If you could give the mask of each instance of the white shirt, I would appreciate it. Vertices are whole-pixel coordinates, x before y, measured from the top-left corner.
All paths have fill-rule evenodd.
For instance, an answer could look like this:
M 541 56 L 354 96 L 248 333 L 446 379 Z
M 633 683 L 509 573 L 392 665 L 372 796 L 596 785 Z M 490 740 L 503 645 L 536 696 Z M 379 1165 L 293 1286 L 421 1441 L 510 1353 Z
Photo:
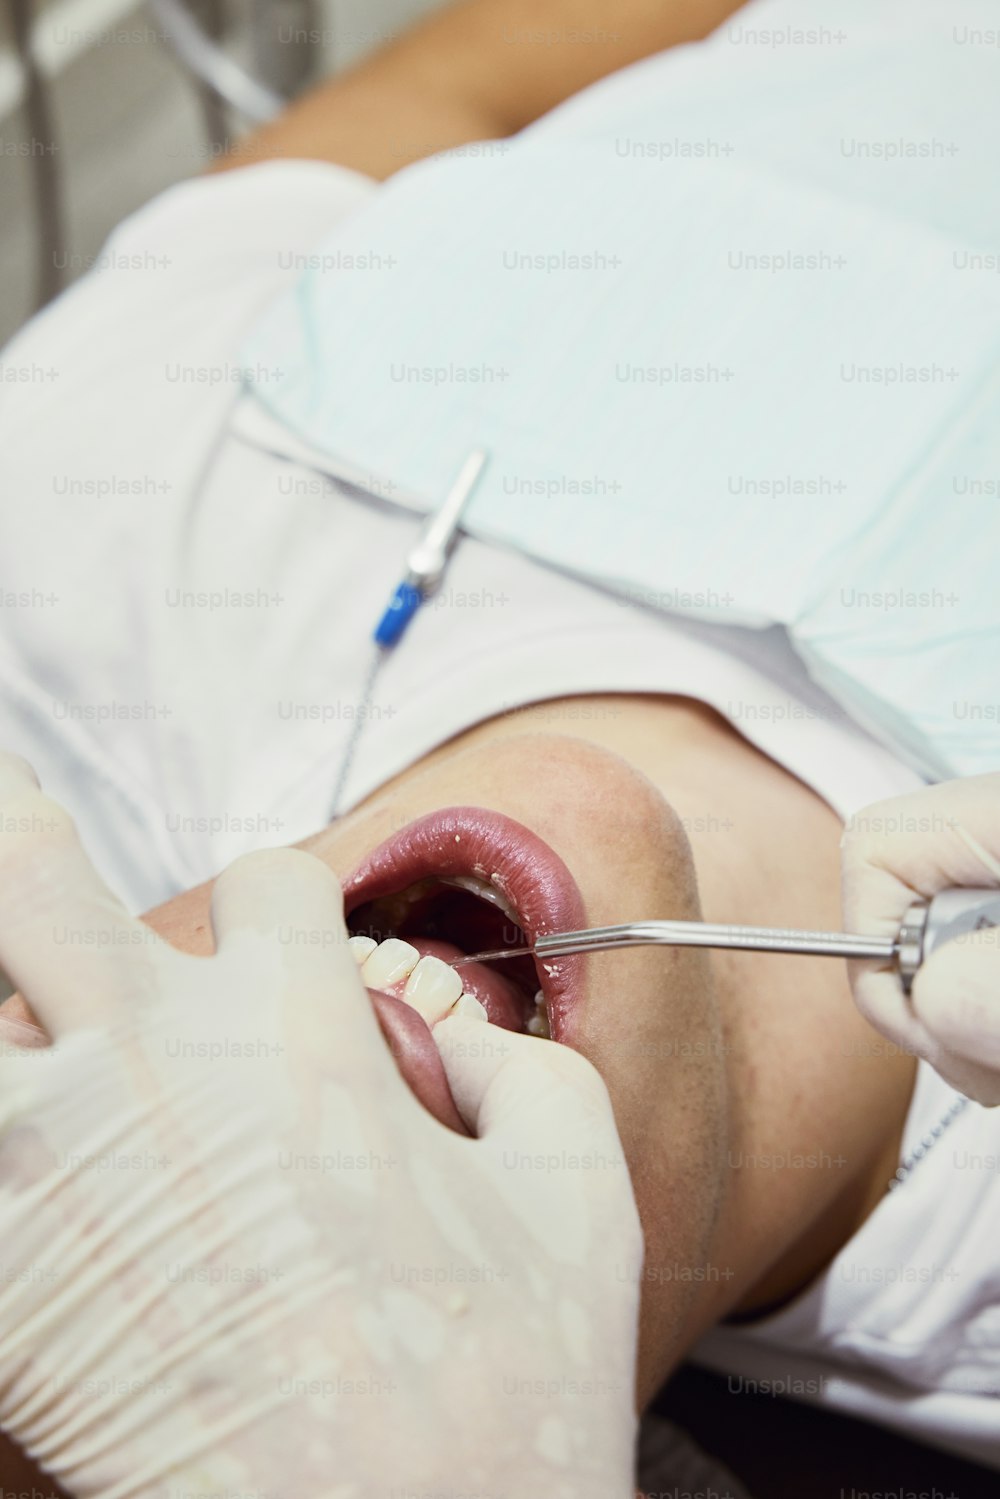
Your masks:
M 116 231 L 102 264 L 25 330 L 7 350 L 2 370 L 0 547 L 4 558 L 0 660 L 0 744 L 28 757 L 50 792 L 73 810 L 92 856 L 133 909 L 142 910 L 209 876 L 242 851 L 299 840 L 323 825 L 368 658 L 366 640 L 398 579 L 415 520 L 390 502 L 348 494 L 312 469 L 245 411 L 233 352 L 258 308 L 295 274 L 294 263 L 375 188 L 357 175 L 321 163 L 266 164 L 175 187 Z M 465 540 L 454 557 L 439 600 L 423 610 L 381 679 L 348 790 L 349 805 L 464 727 L 533 700 L 615 690 L 689 694 L 709 703 L 844 815 L 873 800 L 912 788 L 917 780 L 810 685 L 781 635 L 666 621 L 509 553 Z M 926 1394 L 917 1411 L 901 1386 L 874 1402 L 886 1379 L 871 1342 L 855 1340 L 846 1370 L 828 1398 L 983 1456 L 983 1423 L 946 1395 Z M 839 1348 L 809 1301 L 804 1319 L 789 1313 L 728 1340 L 728 1349 L 788 1347 L 790 1316 L 801 1348 L 821 1361 L 839 1359 Z M 1000 1364 L 996 1320 L 974 1323 L 946 1285 L 924 1290 L 925 1330 L 986 1326 L 989 1367 Z M 876 1257 L 911 1231 L 908 1187 L 883 1204 L 855 1242 Z M 997 1184 L 968 1176 L 956 1184 L 956 1213 L 996 1213 Z M 967 1273 L 991 1302 L 993 1247 L 986 1241 Z M 884 1315 L 877 1296 L 863 1308 L 862 1333 Z M 951 1366 L 936 1353 L 923 1372 L 938 1383 Z M 924 1106 L 918 1095 L 909 1133 L 921 1127 Z M 810 1294 L 824 1305 L 829 1275 Z

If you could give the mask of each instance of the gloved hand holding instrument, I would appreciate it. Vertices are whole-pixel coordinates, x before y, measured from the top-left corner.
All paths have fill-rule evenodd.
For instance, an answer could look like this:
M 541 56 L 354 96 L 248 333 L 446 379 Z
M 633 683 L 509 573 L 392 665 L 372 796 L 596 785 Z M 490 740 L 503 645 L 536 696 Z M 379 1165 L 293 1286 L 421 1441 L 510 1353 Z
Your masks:
M 844 906 L 848 932 L 831 932 L 665 920 L 641 921 L 541 936 L 530 946 L 469 955 L 454 962 L 495 962 L 530 952 L 538 959 L 639 946 L 689 946 L 847 959 L 857 1003 L 870 1022 L 891 1039 L 927 1058 L 953 1085 L 984 1103 L 1000 1103 L 1000 862 L 953 818 L 945 832 L 932 838 L 923 833 L 883 839 L 862 832 L 868 818 L 882 819 L 886 808 L 892 818 L 922 826 L 934 807 L 962 809 L 994 847 L 1000 847 L 1000 779 L 999 775 L 938 787 L 862 813 L 844 839 Z M 997 886 L 982 884 L 992 875 Z
M 938 913 L 943 941 L 924 942 L 924 960 L 905 989 L 890 965 L 852 964 L 851 975 L 856 1000 L 869 1021 L 893 1041 L 926 1059 L 952 1086 L 984 1105 L 1000 1104 L 1000 775 L 992 774 L 945 783 L 870 807 L 853 819 L 843 837 L 843 897 L 846 922 L 867 931 L 891 933 L 904 923 L 914 902 L 925 902 Z M 986 886 L 979 896 L 969 887 L 973 886 Z

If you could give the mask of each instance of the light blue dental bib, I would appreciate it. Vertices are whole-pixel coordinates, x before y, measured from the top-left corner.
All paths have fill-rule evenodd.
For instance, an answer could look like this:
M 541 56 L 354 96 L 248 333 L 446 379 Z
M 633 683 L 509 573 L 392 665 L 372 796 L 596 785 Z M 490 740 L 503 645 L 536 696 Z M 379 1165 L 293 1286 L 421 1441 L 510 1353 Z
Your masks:
M 813 677 L 884 741 L 930 777 L 1000 768 L 1000 224 L 994 148 L 1000 133 L 1000 59 L 941 44 L 948 11 L 928 4 L 918 25 L 909 6 L 848 0 L 836 9 L 854 50 L 848 59 L 832 44 L 746 57 L 723 34 L 618 74 L 515 139 L 428 160 L 399 174 L 329 238 L 293 293 L 268 310 L 241 351 L 247 365 L 271 372 L 255 393 L 285 426 L 322 453 L 331 472 L 377 475 L 379 491 L 431 509 L 473 447 L 486 446 L 492 460 L 466 516 L 466 530 L 583 576 L 650 607 L 754 626 L 782 623 Z M 831 9 L 769 0 L 739 14 L 773 28 Z M 855 112 L 864 116 L 864 141 L 850 135 Z M 911 12 L 904 46 L 892 28 Z M 970 1 L 962 22 L 991 11 Z

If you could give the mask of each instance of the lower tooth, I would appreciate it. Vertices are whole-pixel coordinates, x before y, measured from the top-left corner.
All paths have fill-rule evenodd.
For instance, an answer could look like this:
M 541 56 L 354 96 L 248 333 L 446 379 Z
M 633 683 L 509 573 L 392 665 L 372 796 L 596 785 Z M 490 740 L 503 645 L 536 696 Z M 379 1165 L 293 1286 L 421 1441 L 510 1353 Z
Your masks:
M 462 995 L 462 980 L 453 968 L 436 957 L 426 955 L 418 962 L 408 980 L 402 998 L 421 1014 L 430 1027 L 445 1017 Z
M 463 992 L 461 977 L 451 965 L 431 955 L 421 957 L 417 949 L 401 939 L 391 938 L 377 944 L 368 936 L 353 936 L 348 945 L 360 968 L 362 979 L 369 988 L 396 991 L 405 980 L 402 999 L 420 1014 L 430 1027 L 449 1014 L 486 1021 L 487 1011 L 479 1001 Z
M 420 960 L 420 954 L 412 945 L 396 938 L 390 938 L 377 945 L 365 961 L 361 969 L 361 976 L 368 988 L 379 989 L 390 988 L 408 978 Z
M 486 1009 L 481 1002 L 471 995 L 463 993 L 455 1003 L 449 1013 L 462 1018 L 487 1021 L 488 1017 Z
M 487 1020 L 487 1012 L 478 1000 L 462 991 L 461 978 L 452 966 L 433 956 L 421 956 L 416 948 L 399 938 L 390 938 L 377 944 L 368 936 L 352 936 L 348 945 L 360 969 L 362 979 L 369 988 L 382 990 L 395 989 L 405 981 L 405 988 L 401 997 L 432 1027 L 448 1015 Z M 525 1023 L 526 1033 L 539 1038 L 552 1039 L 543 992 L 540 988 L 534 996 L 534 1010 Z
M 377 946 L 376 942 L 371 937 L 359 935 L 349 937 L 348 948 L 358 966 L 362 966 Z

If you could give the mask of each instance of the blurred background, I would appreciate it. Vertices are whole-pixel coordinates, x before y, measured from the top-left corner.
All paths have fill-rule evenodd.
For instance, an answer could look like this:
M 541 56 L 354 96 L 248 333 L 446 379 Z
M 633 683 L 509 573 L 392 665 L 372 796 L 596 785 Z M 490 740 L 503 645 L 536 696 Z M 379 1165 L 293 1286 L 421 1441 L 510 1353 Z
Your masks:
M 443 0 L 143 0 L 0 0 L 0 344 L 4 343 L 41 303 L 88 269 L 114 224 L 172 183 L 199 172 L 250 126 L 316 81 L 346 67 Z

